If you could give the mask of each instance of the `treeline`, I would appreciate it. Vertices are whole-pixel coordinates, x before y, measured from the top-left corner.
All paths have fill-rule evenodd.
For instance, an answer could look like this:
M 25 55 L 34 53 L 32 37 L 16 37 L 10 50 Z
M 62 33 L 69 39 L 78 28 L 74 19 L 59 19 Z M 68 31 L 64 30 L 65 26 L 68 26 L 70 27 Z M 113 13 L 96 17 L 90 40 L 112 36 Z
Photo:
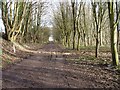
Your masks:
M 3 23 L 5 27 L 4 39 L 11 41 L 24 42 L 34 42 L 32 43 L 36 42 L 41 43 L 44 41 L 47 41 L 49 34 L 49 28 L 45 26 L 41 25 L 42 19 L 41 21 L 42 15 L 43 17 L 46 13 L 45 12 L 47 5 L 48 4 L 43 1 L 36 1 L 30 2 L 26 0 L 19 1 L 19 0 L 18 1 L 8 0 L 4 0 L 0 2 L 1 11 L 2 13 L 2 17 Z
M 58 42 L 60 42 L 65 46 L 69 48 L 75 49 L 79 50 L 81 46 L 87 47 L 85 46 L 95 46 L 95 57 L 98 57 L 99 49 L 101 46 L 110 47 L 111 47 L 111 51 L 112 55 L 113 65 L 118 65 L 119 63 L 118 53 L 120 40 L 119 34 L 120 32 L 119 28 L 120 16 L 120 2 L 116 2 L 115 0 L 110 0 L 107 2 L 103 2 L 100 0 L 99 2 L 95 2 L 94 0 L 89 1 L 91 2 L 86 1 L 74 0 L 66 0 L 66 2 L 59 2 L 58 6 L 56 11 L 54 11 L 53 22 L 54 20 L 53 28 L 56 33 L 56 35 L 54 36 Z

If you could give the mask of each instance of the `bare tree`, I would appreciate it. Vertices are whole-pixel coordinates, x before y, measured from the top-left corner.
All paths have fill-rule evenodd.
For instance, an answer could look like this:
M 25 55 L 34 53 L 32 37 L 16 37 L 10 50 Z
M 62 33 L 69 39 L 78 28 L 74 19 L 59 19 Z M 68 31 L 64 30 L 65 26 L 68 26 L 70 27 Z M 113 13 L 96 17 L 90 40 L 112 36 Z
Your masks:
M 96 49 L 95 49 L 95 57 L 98 57 L 98 52 L 99 52 L 100 39 L 102 43 L 102 30 L 101 30 L 101 26 L 103 21 L 103 16 L 104 16 L 106 10 L 106 8 L 102 7 L 107 4 L 106 3 L 102 3 L 102 2 L 95 2 L 93 1 L 91 3 L 92 4 L 92 8 L 93 8 L 93 17 L 94 17 L 95 29 L 96 29 L 96 35 L 95 38 L 96 38 Z M 101 44 L 103 44 L 101 43 Z M 101 35 L 101 36 L 100 35 Z
M 117 27 L 118 21 L 117 17 L 115 21 L 114 16 L 115 18 L 114 12 L 115 6 L 114 2 L 108 2 L 109 18 L 110 22 L 110 26 L 111 40 L 111 48 L 112 58 L 112 62 L 114 66 L 120 65 L 119 64 L 119 59 L 118 54 L 117 41 L 118 40 L 117 37 L 118 39 L 117 34 Z

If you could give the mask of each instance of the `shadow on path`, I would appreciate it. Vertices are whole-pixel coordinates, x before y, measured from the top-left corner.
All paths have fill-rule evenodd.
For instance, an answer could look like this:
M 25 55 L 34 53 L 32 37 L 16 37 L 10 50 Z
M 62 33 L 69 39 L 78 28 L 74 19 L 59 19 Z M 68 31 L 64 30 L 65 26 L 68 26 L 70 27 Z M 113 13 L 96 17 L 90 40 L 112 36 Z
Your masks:
M 109 78 L 112 77 L 112 73 L 107 74 L 106 75 L 107 71 L 101 71 L 101 68 L 92 66 L 87 66 L 86 68 L 85 64 L 75 64 L 68 61 L 66 61 L 66 58 L 63 52 L 63 50 L 59 45 L 52 43 L 50 43 L 46 45 L 41 49 L 43 52 L 45 51 L 50 53 L 40 53 L 34 54 L 28 57 L 21 62 L 16 64 L 8 69 L 4 70 L 3 71 L 2 75 L 3 85 L 2 83 L 3 88 L 110 88 L 110 87 L 112 88 L 116 86 L 117 88 L 118 84 L 114 82 L 114 77 L 113 79 Z M 55 52 L 55 54 L 53 53 L 51 52 Z M 58 53 L 59 51 L 59 55 Z

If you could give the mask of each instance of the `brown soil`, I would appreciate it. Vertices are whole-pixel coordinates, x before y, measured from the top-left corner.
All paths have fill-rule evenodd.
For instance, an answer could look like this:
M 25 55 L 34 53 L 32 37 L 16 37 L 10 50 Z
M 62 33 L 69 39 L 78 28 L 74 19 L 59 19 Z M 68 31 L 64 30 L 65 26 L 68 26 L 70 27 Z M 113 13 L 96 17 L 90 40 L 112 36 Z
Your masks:
M 35 53 L 37 54 L 30 53 L 29 56 L 25 57 L 24 58 L 21 62 L 19 62 L 12 66 L 2 71 L 2 83 L 3 88 L 115 88 L 119 90 L 120 86 L 119 87 L 120 83 L 118 82 L 119 76 L 120 75 L 116 75 L 116 73 L 115 71 L 111 71 L 102 66 L 101 66 L 97 64 L 93 64 L 86 61 L 82 61 L 78 63 L 68 60 L 69 59 L 74 59 L 79 58 L 78 55 L 71 53 L 66 52 L 65 50 L 58 45 L 53 43 L 48 43 L 50 44 L 46 44 L 43 48 L 38 50 L 39 53 Z

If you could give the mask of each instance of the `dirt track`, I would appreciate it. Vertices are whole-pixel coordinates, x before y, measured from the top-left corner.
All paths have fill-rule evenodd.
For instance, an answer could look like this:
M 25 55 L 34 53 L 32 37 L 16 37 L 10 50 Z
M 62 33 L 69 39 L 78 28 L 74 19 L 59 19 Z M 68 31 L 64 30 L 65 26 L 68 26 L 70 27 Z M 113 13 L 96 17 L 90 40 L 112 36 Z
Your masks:
M 115 88 L 119 88 L 119 84 L 116 81 L 114 76 L 114 72 L 112 72 L 105 70 L 98 66 L 92 65 L 85 63 L 82 62 L 78 64 L 76 63 L 71 62 L 65 59 L 68 58 L 74 58 L 78 57 L 74 55 L 65 54 L 63 49 L 59 46 L 53 43 L 50 43 L 46 45 L 42 48 L 43 49 L 37 50 L 41 52 L 42 53 L 32 54 L 28 57 L 27 57 L 20 62 L 15 64 L 15 65 L 5 70 L 4 69 L 2 73 L 3 83 L 3 88 Z M 46 54 L 43 52 L 47 52 Z

